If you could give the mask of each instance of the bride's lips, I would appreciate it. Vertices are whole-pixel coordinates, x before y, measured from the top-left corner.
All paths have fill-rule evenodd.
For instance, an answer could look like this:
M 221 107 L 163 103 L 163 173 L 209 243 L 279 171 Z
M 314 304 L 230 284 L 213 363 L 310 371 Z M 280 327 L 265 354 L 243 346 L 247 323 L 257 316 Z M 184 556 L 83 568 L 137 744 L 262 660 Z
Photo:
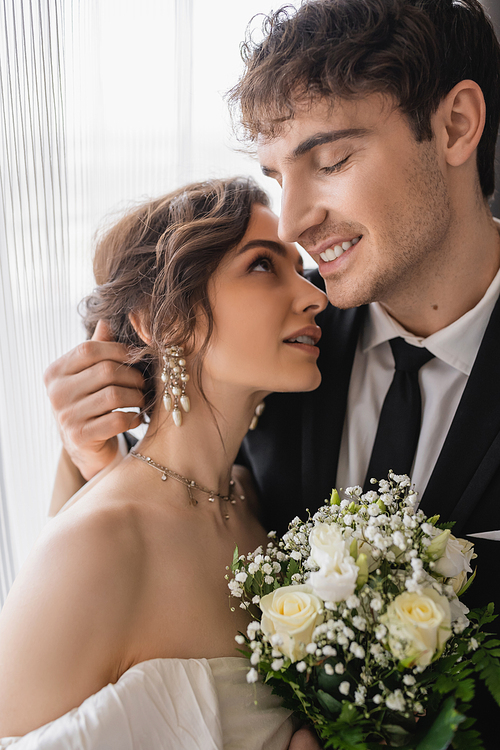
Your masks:
M 315 325 L 310 325 L 294 332 L 285 338 L 283 342 L 288 345 L 297 349 L 302 350 L 310 354 L 319 355 L 319 349 L 317 345 L 321 336 L 321 329 Z

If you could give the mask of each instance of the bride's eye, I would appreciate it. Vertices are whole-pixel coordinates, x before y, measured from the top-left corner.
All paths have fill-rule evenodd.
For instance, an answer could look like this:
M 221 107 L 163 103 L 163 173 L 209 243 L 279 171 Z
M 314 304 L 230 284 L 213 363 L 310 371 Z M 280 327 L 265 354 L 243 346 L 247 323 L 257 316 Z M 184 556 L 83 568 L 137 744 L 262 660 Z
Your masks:
M 273 259 L 266 255 L 262 255 L 255 259 L 251 264 L 248 271 L 269 272 L 273 272 L 275 268 Z

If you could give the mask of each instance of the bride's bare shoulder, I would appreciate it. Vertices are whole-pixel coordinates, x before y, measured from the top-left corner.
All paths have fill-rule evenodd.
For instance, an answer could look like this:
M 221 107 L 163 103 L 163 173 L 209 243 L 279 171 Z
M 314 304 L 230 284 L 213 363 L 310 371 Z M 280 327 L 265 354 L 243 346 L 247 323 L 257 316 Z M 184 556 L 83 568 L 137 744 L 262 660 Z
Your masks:
M 0 670 L 5 677 L 6 690 L 0 685 L 0 733 L 24 733 L 64 713 L 117 677 L 127 653 L 134 617 L 143 587 L 146 563 L 141 527 L 133 504 L 106 502 L 102 504 L 85 503 L 48 523 L 14 583 L 0 616 Z M 25 705 L 31 706 L 29 710 L 20 709 Z

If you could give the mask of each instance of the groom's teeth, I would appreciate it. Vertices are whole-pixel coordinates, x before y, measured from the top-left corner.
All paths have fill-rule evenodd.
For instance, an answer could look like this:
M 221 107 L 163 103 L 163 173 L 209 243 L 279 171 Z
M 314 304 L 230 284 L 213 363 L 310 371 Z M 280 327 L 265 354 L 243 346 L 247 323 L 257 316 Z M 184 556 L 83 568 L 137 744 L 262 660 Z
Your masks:
M 357 237 L 350 241 L 345 241 L 340 245 L 336 245 L 332 248 L 327 248 L 324 252 L 320 253 L 320 258 L 326 262 L 332 261 L 339 257 L 347 250 L 352 246 L 358 243 L 361 237 Z

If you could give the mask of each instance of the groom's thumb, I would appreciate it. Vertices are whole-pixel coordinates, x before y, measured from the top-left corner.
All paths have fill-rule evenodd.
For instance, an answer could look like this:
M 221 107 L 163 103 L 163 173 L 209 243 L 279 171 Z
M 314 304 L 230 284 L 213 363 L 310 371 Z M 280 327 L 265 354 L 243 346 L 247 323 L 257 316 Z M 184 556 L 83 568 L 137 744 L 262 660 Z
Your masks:
M 99 320 L 97 324 L 93 335 L 91 340 L 95 341 L 108 342 L 113 342 L 114 340 L 111 330 L 107 323 L 103 320 Z

